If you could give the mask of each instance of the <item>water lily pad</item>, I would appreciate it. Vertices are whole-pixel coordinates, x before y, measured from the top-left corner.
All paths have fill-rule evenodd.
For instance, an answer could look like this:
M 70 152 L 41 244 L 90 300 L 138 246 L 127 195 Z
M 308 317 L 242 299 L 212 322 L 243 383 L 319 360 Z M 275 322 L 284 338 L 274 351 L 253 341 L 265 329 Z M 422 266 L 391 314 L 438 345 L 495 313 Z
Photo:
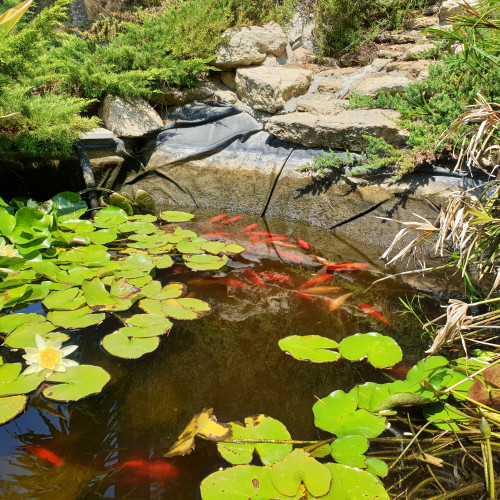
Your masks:
M 55 372 L 45 380 L 55 384 L 48 387 L 43 390 L 43 395 L 48 398 L 59 401 L 74 401 L 79 400 L 90 395 L 99 393 L 110 379 L 110 375 L 101 367 L 90 365 L 77 365 L 79 366 L 68 367 L 65 373 Z
M 367 467 L 366 471 L 376 476 L 383 477 L 387 477 L 389 470 L 387 464 L 383 460 L 371 458 L 367 458 L 365 462 Z
M 105 228 L 114 228 L 124 222 L 128 221 L 128 216 L 126 212 L 122 209 L 118 207 L 114 206 L 108 206 L 99 210 L 99 211 L 94 218 L 94 225 L 98 227 Z
M 88 236 L 91 242 L 95 244 L 104 245 L 111 243 L 117 239 L 117 232 L 112 229 L 102 229 L 93 232 Z
M 161 303 L 163 314 L 174 319 L 185 320 L 192 320 L 200 318 L 210 311 L 211 309 L 209 304 L 201 300 L 193 298 L 182 298 L 178 299 L 170 299 L 166 300 Z
M 227 254 L 237 254 L 241 253 L 245 251 L 245 247 L 234 243 L 232 244 L 228 244 L 223 248 L 222 253 Z
M 120 330 L 125 330 L 123 333 L 130 337 L 140 337 L 142 338 L 162 335 L 169 332 L 173 325 L 171 321 L 163 316 L 150 314 L 138 314 L 129 318 L 125 321 L 128 326 L 124 329 Z
M 428 421 L 432 420 L 434 425 L 440 429 L 446 430 L 448 431 L 453 430 L 457 431 L 462 429 L 456 424 L 468 425 L 470 420 L 468 416 L 456 408 L 448 404 L 441 405 L 443 404 L 435 403 L 437 404 L 426 405 L 423 409 L 424 416 Z
M 85 305 L 86 301 L 81 290 L 75 287 L 59 291 L 52 291 L 42 302 L 45 307 L 50 310 L 75 310 Z
M 380 368 L 393 366 L 402 360 L 402 351 L 396 341 L 390 337 L 382 335 L 376 332 L 371 332 L 364 334 L 359 333 L 348 337 L 342 340 L 339 347 L 340 354 L 345 358 L 352 361 L 358 361 L 366 357 L 373 366 Z
M 61 192 L 50 199 L 52 200 L 59 223 L 64 222 L 72 219 L 76 219 L 83 215 L 88 209 L 87 205 L 77 193 L 69 192 Z
M 164 211 L 160 213 L 160 217 L 164 220 L 168 222 L 181 222 L 188 221 L 194 218 L 194 215 L 189 213 L 178 211 Z
M 194 231 L 183 229 L 180 227 L 176 227 L 173 233 L 170 234 L 170 236 L 173 236 L 178 239 L 175 241 L 180 241 L 180 239 L 185 238 L 195 238 L 198 236 Z
M 36 347 L 35 337 L 37 334 L 44 338 L 46 334 L 56 329 L 56 326 L 46 321 L 47 322 L 31 323 L 25 323 L 19 326 L 7 336 L 4 344 L 14 349 L 22 349 L 25 347 Z
M 246 464 L 252 461 L 254 450 L 259 454 L 261 460 L 264 465 L 271 465 L 277 461 L 283 459 L 292 449 L 292 445 L 284 443 L 228 443 L 220 442 L 218 445 L 218 450 L 222 457 L 232 464 Z M 246 418 L 244 425 L 237 422 L 233 422 L 228 425 L 231 427 L 233 440 L 244 440 L 248 439 L 259 440 L 287 440 L 292 438 L 283 423 L 273 418 L 262 415 L 252 417 Z
M 21 373 L 22 367 L 22 363 L 5 363 L 0 366 L 0 397 L 29 393 L 37 388 L 44 379 L 43 374 L 31 374 L 25 375 Z
M 183 257 L 185 261 L 187 267 L 196 270 L 216 270 L 224 267 L 228 260 L 227 256 L 221 256 L 201 254 L 202 255 L 184 255 Z
M 296 359 L 304 361 L 311 361 L 316 363 L 320 363 L 337 361 L 340 357 L 340 352 L 329 350 L 338 347 L 338 343 L 331 339 L 317 335 L 300 336 L 295 335 L 281 339 L 278 343 L 279 347 Z
M 136 359 L 144 355 L 153 351 L 158 347 L 160 340 L 158 336 L 142 338 L 130 337 L 123 332 L 130 327 L 127 327 L 106 336 L 102 339 L 102 346 L 107 352 L 115 356 L 128 359 Z
M 156 226 L 150 222 L 142 221 L 134 221 L 128 220 L 130 221 L 122 223 L 118 226 L 118 230 L 123 233 L 133 232 L 142 235 L 148 235 L 153 234 L 159 232 Z
M 209 253 L 216 254 L 220 253 L 226 246 L 227 245 L 223 242 L 217 241 L 207 241 L 201 245 L 202 250 L 205 251 Z
M 104 311 L 127 311 L 132 305 L 132 298 L 125 296 L 119 296 L 113 295 L 106 290 L 106 288 L 100 279 L 96 278 L 90 281 L 84 281 L 81 286 L 86 301 L 92 310 L 97 312 Z
M 169 256 L 171 255 L 162 255 L 158 257 L 153 257 L 153 261 L 156 268 L 163 269 L 169 268 L 174 265 L 173 259 Z
M 185 293 L 186 287 L 183 283 L 174 282 L 170 283 L 162 288 L 161 282 L 153 281 L 147 285 L 143 287 L 142 292 L 145 296 L 152 299 L 159 300 L 174 298 L 179 298 Z
M 78 219 L 69 219 L 65 221 L 59 221 L 59 228 L 70 231 L 72 231 L 78 234 L 83 234 L 92 232 L 95 230 L 94 226 L 90 220 Z
M 281 493 L 287 496 L 292 497 L 296 495 L 302 482 L 303 482 L 308 492 L 315 497 L 320 497 L 326 494 L 330 489 L 330 484 L 332 479 L 332 475 L 328 468 L 309 455 L 303 449 L 296 449 L 285 457 L 282 461 L 275 464 L 272 469 L 271 474 L 271 480 L 275 488 Z
M 88 245 L 90 246 L 74 248 L 66 252 L 61 252 L 58 256 L 59 263 L 74 263 L 80 265 L 80 266 L 91 267 L 105 266 L 111 258 L 106 247 L 101 245 Z
M 86 328 L 86 327 L 100 323 L 105 319 L 105 313 L 92 314 L 92 309 L 86 306 L 73 311 L 52 311 L 47 314 L 47 320 L 54 324 L 63 328 L 72 329 Z
M 176 247 L 178 251 L 184 254 L 202 254 L 205 252 L 202 248 L 202 244 L 208 243 L 206 239 L 198 237 L 193 238 L 183 238 L 178 242 Z
M 358 404 L 357 397 L 352 393 L 347 394 L 340 390 L 333 392 L 328 396 L 315 403 L 313 410 L 316 426 L 340 437 L 350 435 L 360 435 L 370 439 L 379 436 L 386 429 L 385 419 L 377 417 L 364 409 L 357 409 Z
M 330 492 L 325 496 L 321 500 L 389 500 L 390 498 L 382 484 L 375 476 L 364 470 L 356 469 L 340 464 L 329 463 L 324 465 L 329 469 L 332 478 Z
M 128 216 L 133 216 L 133 209 L 131 204 L 129 200 L 120 194 L 115 192 L 109 196 L 109 205 L 117 207 L 123 209 Z
M 365 437 L 357 435 L 347 436 L 336 439 L 331 445 L 331 455 L 337 462 L 348 466 L 360 468 L 366 468 L 365 462 L 366 458 L 364 454 L 368 449 L 369 445 L 368 441 Z
M 413 382 L 418 383 L 426 379 L 429 379 L 448 365 L 448 360 L 441 356 L 432 356 L 427 358 L 420 361 L 408 371 L 406 378 L 407 382 Z
M 23 395 L 12 395 L 14 396 L 0 397 L 0 425 L 1 425 L 13 419 L 24 410 L 28 401 L 27 397 Z
M 0 233 L 7 236 L 11 234 L 15 226 L 15 217 L 7 211 L 4 207 L 0 207 Z
M 120 267 L 115 274 L 126 278 L 135 278 L 143 276 L 145 274 L 149 274 L 154 267 L 154 263 L 152 258 L 148 255 L 140 254 L 129 255 L 125 260 L 120 262 Z
M 42 315 L 34 313 L 17 313 L 15 314 L 7 314 L 1 317 L 0 318 L 0 332 L 4 333 L 8 333 L 12 332 L 15 328 L 24 323 L 36 323 L 45 322 L 46 318 Z

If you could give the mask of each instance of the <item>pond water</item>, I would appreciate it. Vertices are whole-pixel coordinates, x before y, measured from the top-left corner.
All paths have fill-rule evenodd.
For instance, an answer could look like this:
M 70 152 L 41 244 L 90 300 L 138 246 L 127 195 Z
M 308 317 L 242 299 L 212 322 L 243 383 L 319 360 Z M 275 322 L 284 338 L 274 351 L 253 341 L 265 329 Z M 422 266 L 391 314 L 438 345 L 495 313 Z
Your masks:
M 414 296 L 416 292 L 393 278 L 367 289 L 373 281 L 390 272 L 378 258 L 382 249 L 368 249 L 363 243 L 339 239 L 335 234 L 302 224 L 272 219 L 259 220 L 259 231 L 289 236 L 288 243 L 296 244 L 298 235 L 311 245 L 311 250 L 268 244 L 269 250 L 248 251 L 224 272 L 198 272 L 169 269 L 156 277 L 166 283 L 173 280 L 187 283 L 189 293 L 210 303 L 213 313 L 197 321 L 176 321 L 170 335 L 164 338 L 156 351 L 137 360 L 122 360 L 95 349 L 98 339 L 120 327 L 116 320 L 109 318 L 100 325 L 73 333 L 71 343 L 81 346 L 72 357 L 79 362 L 103 366 L 111 375 L 111 381 L 100 394 L 70 405 L 59 405 L 33 394 L 29 411 L 0 428 L 0 497 L 8 499 L 44 499 L 59 500 L 104 498 L 129 499 L 199 499 L 199 484 L 207 475 L 227 465 L 218 455 L 214 444 L 198 440 L 192 455 L 170 459 L 173 474 L 145 476 L 131 474 L 122 464 L 133 461 L 161 459 L 194 415 L 206 408 L 212 408 L 219 421 L 228 422 L 263 413 L 284 422 L 294 439 L 307 440 L 320 438 L 313 424 L 312 404 L 336 389 L 350 390 L 353 385 L 368 381 L 387 381 L 383 373 L 364 362 L 352 363 L 342 360 L 335 363 L 316 364 L 297 361 L 278 348 L 278 341 L 285 336 L 317 334 L 339 341 L 351 333 L 377 331 L 395 338 L 404 351 L 403 366 L 412 366 L 423 354 L 429 339 L 422 339 L 420 326 L 413 316 L 403 313 L 400 298 Z M 316 295 L 310 300 L 293 290 L 313 277 L 322 267 L 313 254 L 335 263 L 352 262 L 369 265 L 366 269 L 334 272 L 329 286 L 340 288 L 332 297 L 347 293 L 353 293 L 337 310 L 327 310 L 328 300 Z M 247 245 L 253 243 L 239 230 L 257 220 L 249 216 L 216 230 L 236 234 L 228 238 Z M 285 275 L 293 279 L 295 284 L 267 280 L 259 287 L 247 270 L 248 265 L 252 271 Z M 34 455 L 33 445 L 43 447 L 59 457 L 62 463 Z M 361 310 L 359 303 L 372 305 L 392 326 Z M 184 228 L 194 227 L 202 236 L 211 230 L 207 224 L 185 223 Z M 423 298 L 423 304 L 431 316 L 438 306 L 429 298 Z M 195 220 L 207 220 L 214 215 L 197 209 Z M 42 312 L 42 305 L 33 305 L 28 312 Z M 303 256 L 304 260 L 286 258 L 288 254 Z

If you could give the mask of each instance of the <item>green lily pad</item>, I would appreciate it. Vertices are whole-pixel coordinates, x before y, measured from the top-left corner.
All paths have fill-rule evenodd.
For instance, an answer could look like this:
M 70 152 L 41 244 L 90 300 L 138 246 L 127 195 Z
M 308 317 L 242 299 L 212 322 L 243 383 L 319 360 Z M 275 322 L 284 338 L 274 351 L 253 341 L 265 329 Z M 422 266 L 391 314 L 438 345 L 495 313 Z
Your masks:
M 202 250 L 212 254 L 217 254 L 221 252 L 226 246 L 227 245 L 223 242 L 217 241 L 207 241 L 200 246 Z
M 386 423 L 384 418 L 377 417 L 364 409 L 357 409 L 358 404 L 357 397 L 352 393 L 347 394 L 340 390 L 333 392 L 328 396 L 315 403 L 313 410 L 316 426 L 339 437 L 350 435 L 359 435 L 368 438 L 374 438 L 381 434 L 386 428 Z
M 122 223 L 118 226 L 118 230 L 123 233 L 133 232 L 142 235 L 148 235 L 156 233 L 162 234 L 158 230 L 156 226 L 150 222 L 140 221 L 134 221 L 128 220 L 130 221 Z
M 49 332 L 51 332 L 57 328 L 49 322 L 42 322 L 38 323 L 25 323 L 19 326 L 7 336 L 4 344 L 14 349 L 22 349 L 25 347 L 36 347 L 35 337 L 38 333 L 43 339 Z
M 105 319 L 105 313 L 92 314 L 92 309 L 86 306 L 73 311 L 52 311 L 47 314 L 47 320 L 54 324 L 63 328 L 72 329 L 78 329 L 83 328 L 100 323 Z
M 183 283 L 173 282 L 169 284 L 162 288 L 161 283 L 157 281 L 153 281 L 147 285 L 143 287 L 142 292 L 146 297 L 157 300 L 169 299 L 174 298 L 178 298 L 182 296 L 186 291 L 186 287 Z
M 126 212 L 122 209 L 118 207 L 114 206 L 108 206 L 99 210 L 99 211 L 94 218 L 94 225 L 98 227 L 105 228 L 114 228 L 119 225 L 128 220 L 128 216 Z
M 8 289 L 30 283 L 36 275 L 35 271 L 31 269 L 27 269 L 25 270 L 11 273 L 6 277 L 3 280 L 0 284 L 0 290 Z
M 187 267 L 196 270 L 216 270 L 221 268 L 225 266 L 228 260 L 227 256 L 221 256 L 201 254 L 202 255 L 184 255 L 183 257 L 185 261 Z
M 90 365 L 77 365 L 79 366 L 68 367 L 64 373 L 56 372 L 46 379 L 46 382 L 56 383 L 48 387 L 43 390 L 43 395 L 48 398 L 59 401 L 74 401 L 79 400 L 90 395 L 99 393 L 110 379 L 110 375 L 101 367 Z
M 7 211 L 4 207 L 0 207 L 0 233 L 7 236 L 12 234 L 12 232 L 15 226 L 15 217 Z
M 59 291 L 52 291 L 42 302 L 45 307 L 50 310 L 75 310 L 85 305 L 86 301 L 81 290 L 75 287 Z
M 246 464 L 252 461 L 254 450 L 259 454 L 261 460 L 264 465 L 270 465 L 282 459 L 292 451 L 292 444 L 280 443 L 231 443 L 219 442 L 217 446 L 219 452 L 224 459 L 233 464 Z M 246 418 L 244 426 L 236 421 L 229 424 L 232 431 L 232 440 L 244 440 L 248 439 L 259 440 L 288 440 L 292 438 L 283 423 L 273 418 L 262 415 Z
M 202 254 L 205 252 L 202 248 L 202 244 L 208 243 L 206 239 L 198 237 L 193 238 L 183 238 L 178 242 L 176 247 L 178 251 L 184 254 Z
M 337 361 L 340 357 L 340 352 L 329 350 L 339 346 L 338 343 L 331 339 L 317 335 L 300 336 L 294 335 L 281 339 L 278 344 L 281 349 L 296 359 L 303 361 L 309 361 L 317 363 L 321 363 Z
M 117 239 L 117 232 L 112 229 L 103 229 L 92 232 L 88 237 L 93 244 L 104 245 L 111 243 Z
M 352 361 L 358 361 L 366 357 L 373 366 L 380 368 L 393 366 L 402 360 L 402 351 L 396 341 L 390 337 L 382 335 L 376 332 L 372 332 L 364 334 L 357 333 L 342 340 L 339 347 L 340 354 L 345 358 Z
M 170 255 L 162 255 L 158 257 L 153 257 L 153 261 L 156 268 L 163 269 L 169 268 L 173 266 L 174 262 Z
M 164 211 L 160 213 L 160 217 L 164 220 L 168 222 L 181 222 L 188 221 L 194 218 L 194 215 L 189 213 L 178 211 Z
M 227 244 L 222 251 L 222 253 L 227 254 L 237 254 L 241 253 L 245 251 L 245 247 L 234 243 L 232 244 Z
M 28 401 L 27 397 L 23 395 L 12 395 L 14 396 L 0 397 L 0 425 L 1 425 L 13 419 L 24 410 Z
M 368 449 L 369 445 L 368 441 L 365 437 L 358 435 L 348 436 L 350 435 L 336 439 L 331 445 L 331 455 L 337 462 L 348 466 L 360 468 L 366 468 L 365 462 L 366 458 L 364 454 Z
M 424 416 L 429 421 L 433 420 L 433 423 L 437 428 L 449 431 L 453 430 L 457 431 L 462 429 L 457 424 L 468 425 L 470 420 L 468 416 L 456 408 L 448 404 L 441 405 L 443 404 L 435 403 L 437 404 L 426 405 L 423 409 Z
M 133 216 L 133 209 L 131 203 L 125 197 L 118 193 L 114 192 L 109 197 L 109 205 L 117 207 L 123 209 L 128 216 Z
M 139 328 L 148 329 L 153 332 L 157 332 L 150 336 L 161 335 L 168 332 L 173 326 L 172 322 L 163 316 L 157 315 L 147 314 L 149 315 L 141 314 L 137 314 L 129 318 L 124 322 L 130 327 L 135 327 Z
M 78 234 L 83 234 L 93 232 L 95 229 L 91 221 L 82 219 L 69 219 L 63 222 L 59 221 L 59 228 L 65 230 L 72 231 Z
M 321 500 L 389 500 L 390 498 L 382 484 L 375 476 L 364 470 L 356 469 L 340 464 L 329 463 L 324 465 L 329 469 L 331 476 L 331 487 L 329 493 L 325 496 Z
M 366 458 L 366 466 L 367 466 L 366 470 L 373 475 L 381 477 L 387 477 L 389 470 L 387 464 L 383 460 L 371 458 Z
M 136 359 L 144 355 L 153 351 L 158 347 L 160 340 L 158 336 L 142 338 L 128 337 L 124 331 L 132 327 L 127 327 L 106 336 L 102 339 L 102 345 L 105 350 L 112 355 L 127 359 Z
M 44 379 L 43 374 L 31 374 L 25 375 L 21 373 L 22 367 L 22 363 L 5 363 L 0 366 L 0 397 L 29 393 L 37 388 Z
M 69 192 L 62 192 L 51 198 L 59 223 L 78 218 L 84 214 L 88 209 L 87 205 L 77 193 Z
M 80 265 L 80 266 L 91 267 L 105 266 L 110 260 L 110 255 L 106 247 L 101 245 L 88 245 L 90 246 L 74 248 L 66 252 L 61 252 L 58 256 L 59 263 L 74 263 Z
M 127 278 L 137 278 L 150 273 L 154 266 L 153 258 L 148 255 L 140 254 L 133 254 L 128 257 L 123 261 L 119 261 L 120 267 L 115 273 L 117 276 L 121 276 Z
M 201 300 L 193 298 L 182 298 L 178 299 L 169 299 L 161 302 L 163 314 L 169 317 L 181 320 L 192 320 L 200 318 L 210 311 L 211 309 L 209 304 Z
M 97 312 L 104 311 L 127 311 L 132 305 L 132 299 L 126 296 L 119 296 L 113 295 L 106 290 L 106 288 L 100 279 L 96 278 L 90 281 L 84 281 L 81 286 L 86 302 L 92 310 Z
M 17 313 L 15 314 L 7 314 L 1 317 L 0 318 L 0 332 L 5 333 L 9 333 L 11 332 L 20 325 L 24 323 L 38 323 L 45 322 L 46 318 L 42 315 L 34 313 Z
M 419 383 L 424 380 L 430 378 L 440 371 L 444 368 L 448 366 L 448 360 L 441 356 L 432 356 L 427 358 L 420 361 L 408 371 L 406 378 L 407 382 L 412 382 Z
M 315 497 L 320 497 L 326 494 L 330 489 L 330 484 L 332 479 L 332 475 L 328 468 L 309 455 L 303 449 L 296 449 L 286 456 L 283 461 L 276 463 L 273 467 L 271 473 L 271 480 L 275 488 L 284 495 L 291 497 L 295 496 L 298 492 L 301 484 L 303 482 L 308 492 Z

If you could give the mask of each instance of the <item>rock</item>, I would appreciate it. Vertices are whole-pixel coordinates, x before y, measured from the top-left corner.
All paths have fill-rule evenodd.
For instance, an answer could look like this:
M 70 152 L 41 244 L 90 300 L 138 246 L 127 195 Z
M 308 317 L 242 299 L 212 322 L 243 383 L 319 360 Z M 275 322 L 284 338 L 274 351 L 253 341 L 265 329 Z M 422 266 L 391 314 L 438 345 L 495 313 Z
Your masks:
M 386 59 L 394 59 L 400 56 L 404 52 L 400 51 L 393 50 L 387 49 L 380 49 L 378 52 L 378 57 Z
M 325 77 L 333 77 L 337 78 L 350 75 L 359 71 L 360 71 L 360 68 L 352 67 L 346 67 L 344 68 L 337 68 L 325 70 L 318 73 L 318 76 Z
M 455 0 L 444 0 L 441 6 L 439 13 L 439 20 L 444 21 L 451 17 L 465 13 L 463 7 Z M 469 0 L 467 3 L 472 6 L 476 5 L 480 0 Z
M 208 95 L 207 99 L 225 102 L 230 104 L 234 104 L 238 100 L 237 94 L 233 91 L 228 89 L 226 85 L 219 79 L 215 78 L 209 80 L 200 86 L 200 88 L 204 93 Z
M 399 129 L 395 123 L 399 116 L 398 112 L 390 110 L 370 109 L 356 109 L 354 110 L 342 110 L 333 115 L 321 115 L 310 113 L 297 112 L 284 115 L 273 116 L 266 124 L 266 130 L 280 139 L 310 147 L 328 147 L 334 149 L 357 151 L 363 151 L 369 143 L 361 136 L 370 135 L 376 137 L 382 137 L 389 143 L 395 145 L 401 145 L 405 142 L 406 136 L 404 132 Z
M 174 88 L 163 90 L 161 96 L 157 97 L 157 102 L 163 105 L 172 106 L 179 106 L 198 100 L 209 99 L 211 94 L 209 90 L 200 86 L 200 87 L 181 89 Z
M 402 44 L 406 44 L 410 43 L 412 44 L 416 43 L 421 36 L 422 35 L 418 33 L 404 32 L 402 33 L 390 32 L 382 32 L 376 35 L 375 41 L 379 43 Z
M 423 11 L 424 15 L 429 16 L 440 13 L 439 12 L 440 8 L 439 4 L 433 4 L 435 5 L 426 6 Z
M 282 109 L 286 102 L 292 98 L 303 94 L 307 91 L 312 81 L 312 74 L 311 70 L 280 67 L 276 68 L 266 67 L 256 67 L 252 68 L 238 68 L 236 74 L 236 79 L 237 93 L 242 100 L 254 108 L 260 110 L 273 113 Z
M 423 43 L 425 44 L 420 44 L 410 48 L 403 56 L 403 60 L 408 61 L 413 60 L 425 53 L 436 49 L 435 45 L 431 43 Z
M 427 76 L 429 65 L 430 67 L 430 61 L 426 60 L 418 60 L 414 61 L 397 61 L 389 63 L 385 68 L 386 72 L 392 72 L 400 74 L 401 76 L 405 76 L 416 79 L 424 78 Z
M 403 92 L 405 86 L 409 84 L 410 80 L 403 76 L 382 75 L 369 75 L 354 82 L 349 88 L 349 92 L 350 94 L 354 93 L 365 96 L 376 97 L 379 93 L 383 91 L 392 95 Z
M 332 96 L 315 93 L 313 94 L 307 94 L 298 98 L 297 105 L 297 111 L 315 114 L 337 114 L 340 110 L 345 109 L 341 106 L 347 106 L 350 102 L 346 99 L 339 99 Z
M 285 28 L 285 30 L 291 47 L 294 51 L 300 47 L 304 48 L 307 52 L 312 53 L 314 52 L 314 37 L 313 33 L 315 28 L 315 22 L 313 14 L 308 15 L 300 12 L 296 12 Z
M 439 25 L 439 16 L 427 16 L 425 17 L 421 17 L 410 19 L 405 22 L 405 29 L 424 29 L 433 26 Z
M 287 42 L 287 38 L 280 26 L 276 23 L 269 23 L 261 27 L 254 26 L 231 30 L 226 31 L 223 35 L 223 41 L 217 48 L 216 53 L 216 57 L 213 64 L 219 68 L 226 69 L 249 65 L 263 62 L 269 53 L 277 57 L 282 55 L 286 48 Z
M 460 53 L 464 52 L 465 48 L 464 49 L 464 44 L 457 43 L 453 43 L 450 48 L 450 52 L 452 55 L 456 55 Z
M 222 83 L 223 83 L 232 90 L 236 90 L 235 76 L 235 72 L 231 71 L 222 71 L 220 75 Z
M 372 42 L 368 42 L 361 45 L 356 49 L 340 57 L 339 61 L 342 66 L 362 66 L 370 64 L 375 58 L 377 56 L 378 48 L 376 44 Z
M 101 115 L 106 128 L 114 133 L 117 137 L 140 137 L 163 128 L 163 122 L 160 116 L 145 99 L 139 98 L 126 100 L 115 96 L 108 95 L 104 100 L 101 111 Z
M 319 92 L 336 93 L 342 89 L 344 82 L 341 78 L 325 78 L 319 82 L 318 89 Z
M 299 47 L 293 50 L 294 60 L 306 63 L 311 63 L 315 62 L 316 58 L 314 54 L 303 47 Z
M 293 62 L 295 58 L 294 53 L 289 44 L 288 43 L 285 50 L 280 56 L 276 56 L 272 54 L 268 54 L 265 59 L 262 63 L 262 65 L 267 66 L 274 67 L 282 65 L 289 64 Z
M 113 141 L 115 135 L 111 131 L 104 128 L 95 128 L 89 132 L 80 134 L 80 141 L 87 143 L 93 143 L 91 142 L 99 143 L 104 142 Z

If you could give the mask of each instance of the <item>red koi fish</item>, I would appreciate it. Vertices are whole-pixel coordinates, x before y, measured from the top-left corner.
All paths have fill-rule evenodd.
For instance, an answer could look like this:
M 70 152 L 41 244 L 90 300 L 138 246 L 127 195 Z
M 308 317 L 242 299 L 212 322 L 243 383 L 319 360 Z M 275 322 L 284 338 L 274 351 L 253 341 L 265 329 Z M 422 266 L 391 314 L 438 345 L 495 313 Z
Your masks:
M 241 216 L 237 216 L 226 220 L 221 223 L 220 226 L 222 226 L 233 223 L 240 221 L 243 217 Z
M 334 266 L 336 265 L 332 262 L 328 261 L 328 260 L 318 256 L 314 255 L 312 255 L 315 259 L 319 261 L 322 265 L 327 266 Z
M 289 239 L 285 236 L 275 236 L 267 238 L 261 240 L 261 243 L 270 242 L 278 242 L 283 241 Z
M 263 273 L 258 273 L 259 276 L 269 281 L 276 282 L 282 284 L 295 284 L 295 281 L 290 277 L 282 274 L 272 273 L 267 273 L 261 272 Z
M 361 303 L 357 304 L 358 307 L 362 312 L 375 318 L 382 322 L 391 328 L 393 328 L 391 324 L 380 312 L 376 311 L 373 307 L 368 304 L 364 303 Z
M 360 271 L 365 269 L 369 267 L 369 265 L 367 264 L 362 263 L 346 262 L 346 263 L 327 265 L 327 270 L 330 271 Z
M 231 234 L 230 233 L 220 232 L 212 232 L 204 235 L 201 237 L 224 237 L 231 236 Z
M 297 241 L 301 247 L 307 250 L 311 249 L 310 248 L 310 245 L 304 240 L 299 237 L 297 237 Z
M 246 271 L 250 278 L 258 287 L 262 288 L 266 288 L 266 285 L 262 279 L 259 275 L 248 268 L 246 268 Z
M 257 243 L 261 241 L 261 237 L 260 236 L 256 236 L 254 235 L 250 237 L 249 240 L 252 243 Z M 250 233 L 245 233 L 248 234 Z
M 211 287 L 216 286 L 221 287 L 225 287 L 225 283 L 218 280 L 199 279 L 195 279 L 193 280 L 189 280 L 187 284 L 189 285 L 187 286 L 200 287 Z
M 220 221 L 227 217 L 227 214 L 221 214 L 219 215 L 214 217 L 207 222 L 209 223 L 215 223 Z
M 277 254 L 281 257 L 285 259 L 288 259 L 292 261 L 300 262 L 304 262 L 306 260 L 302 257 L 288 252 L 278 251 L 277 249 Z
M 274 233 L 267 232 L 261 231 L 248 231 L 247 234 L 249 234 L 253 236 L 261 236 L 270 237 L 281 236 L 281 235 Z
M 247 226 L 238 232 L 240 232 L 240 233 L 244 232 L 249 231 L 258 227 L 259 225 L 258 223 L 254 223 Z
M 171 274 L 178 274 L 184 269 L 180 266 L 177 266 L 173 268 L 171 272 L 173 273 Z
M 291 248 L 298 248 L 297 246 L 291 243 L 283 241 L 275 241 L 275 244 Z
M 302 289 L 316 286 L 320 284 L 323 284 L 332 280 L 333 276 L 329 274 L 320 274 L 322 275 L 317 275 L 315 276 L 298 287 L 298 289 Z
M 296 295 L 304 301 L 312 302 L 313 301 L 313 297 L 310 295 L 306 293 L 302 292 L 297 292 Z
M 28 451 L 32 454 L 38 458 L 46 460 L 55 466 L 60 466 L 64 464 L 64 461 L 57 455 L 53 452 L 45 448 L 40 446 L 30 445 L 25 445 Z
M 238 280 L 229 278 L 225 280 L 225 283 L 229 286 L 242 289 L 247 289 L 251 288 L 246 284 Z
M 167 480 L 178 479 L 180 476 L 180 471 L 176 466 L 161 460 L 149 461 L 141 459 L 136 460 L 130 460 L 117 465 L 117 468 L 124 471 L 130 475 L 126 480 L 149 478 L 159 480 Z

